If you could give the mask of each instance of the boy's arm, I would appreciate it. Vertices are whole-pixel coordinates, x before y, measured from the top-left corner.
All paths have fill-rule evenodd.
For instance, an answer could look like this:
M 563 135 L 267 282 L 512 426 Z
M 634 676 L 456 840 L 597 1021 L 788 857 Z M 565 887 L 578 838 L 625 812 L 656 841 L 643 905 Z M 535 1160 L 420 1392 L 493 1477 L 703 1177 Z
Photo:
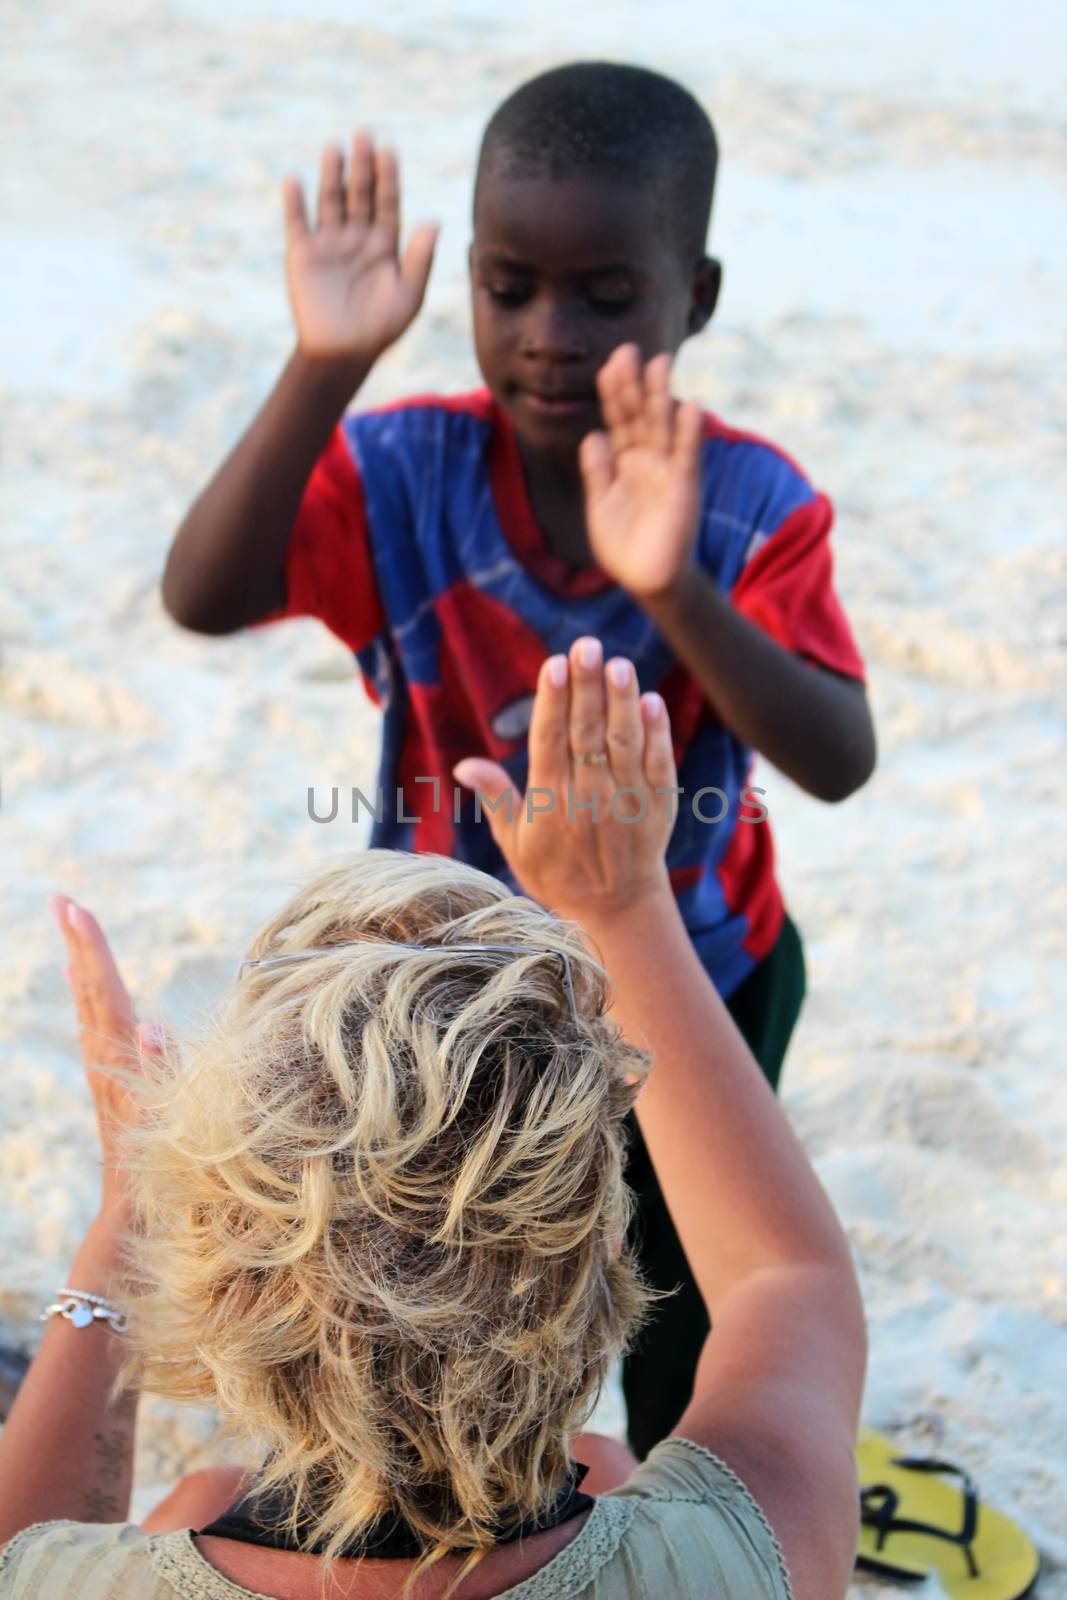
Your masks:
M 691 565 L 660 595 L 642 600 L 642 605 L 715 706 L 717 714 L 741 740 L 768 758 L 777 768 L 813 796 L 826 801 L 842 801 L 867 781 L 874 769 L 877 745 L 863 683 L 801 660 L 743 615 L 700 569 Z
M 696 679 L 726 725 L 807 791 L 824 800 L 841 800 L 868 780 L 875 763 L 875 734 L 861 682 L 808 663 L 747 618 L 690 559 L 699 515 L 699 467 L 681 473 L 666 452 L 675 407 L 670 394 L 670 357 L 661 354 L 649 362 L 644 378 L 654 403 L 642 413 L 642 375 L 637 347 L 628 344 L 616 350 L 597 378 L 605 419 L 617 447 L 601 432 L 583 440 L 583 457 L 594 470 L 596 486 L 587 514 L 590 542 L 597 560 L 640 603 Z
M 261 411 L 189 510 L 179 528 L 167 559 L 161 587 L 164 604 L 175 621 L 194 631 L 215 635 L 231 633 L 281 608 L 285 600 L 284 561 L 296 516 L 311 474 L 347 404 L 366 376 L 370 366 L 318 360 L 296 348 Z
M 356 134 L 347 180 L 341 150 L 331 146 L 323 153 L 316 227 L 310 227 L 300 183 L 290 178 L 284 188 L 287 239 L 286 274 L 299 343 L 266 404 L 182 522 L 168 557 L 161 590 L 167 610 L 185 627 L 211 634 L 228 633 L 265 617 L 285 602 L 284 559 L 304 490 L 338 420 L 380 354 L 403 333 L 423 303 L 437 231 L 431 224 L 418 229 L 399 258 L 399 188 L 396 159 L 387 149 L 376 151 L 367 135 Z

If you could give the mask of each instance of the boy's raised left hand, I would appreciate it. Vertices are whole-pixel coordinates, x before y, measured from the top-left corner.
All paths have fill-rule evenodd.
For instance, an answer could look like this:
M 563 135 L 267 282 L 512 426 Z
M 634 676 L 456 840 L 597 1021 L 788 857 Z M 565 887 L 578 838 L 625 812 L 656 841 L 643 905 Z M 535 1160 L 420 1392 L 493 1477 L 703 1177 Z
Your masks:
M 666 354 L 655 356 L 643 369 L 636 345 L 620 345 L 601 369 L 596 379 L 607 429 L 586 435 L 578 452 L 585 493 L 587 531 L 591 548 L 598 565 L 638 600 L 654 600 L 667 594 L 689 565 L 696 530 L 700 495 L 700 450 L 705 428 L 699 406 L 675 403 L 670 394 L 671 357 Z

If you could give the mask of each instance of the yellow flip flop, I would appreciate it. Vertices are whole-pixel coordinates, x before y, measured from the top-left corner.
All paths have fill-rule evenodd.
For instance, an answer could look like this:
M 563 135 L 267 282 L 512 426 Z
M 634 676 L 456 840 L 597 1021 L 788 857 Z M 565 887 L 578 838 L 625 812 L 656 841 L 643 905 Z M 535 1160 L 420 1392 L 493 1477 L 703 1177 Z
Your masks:
M 860 1480 L 861 1526 L 857 1565 L 907 1581 L 919 1581 L 936 1571 L 945 1593 L 954 1600 L 1021 1600 L 1032 1593 L 1040 1568 L 1039 1558 L 1030 1540 L 1018 1526 L 980 1501 L 974 1483 L 965 1471 L 941 1460 L 899 1455 L 892 1440 L 864 1428 L 858 1437 L 857 1460 Z

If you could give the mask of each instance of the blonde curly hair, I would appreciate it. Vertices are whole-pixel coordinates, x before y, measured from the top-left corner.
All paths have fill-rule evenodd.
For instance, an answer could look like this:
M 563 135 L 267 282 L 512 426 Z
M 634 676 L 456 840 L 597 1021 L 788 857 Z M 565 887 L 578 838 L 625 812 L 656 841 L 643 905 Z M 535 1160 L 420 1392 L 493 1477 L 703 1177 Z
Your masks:
M 263 1488 L 285 1486 L 299 1543 L 331 1560 L 383 1514 L 397 1514 L 419 1533 L 424 1550 L 410 1580 L 443 1555 L 466 1553 L 461 1579 L 493 1545 L 493 1530 L 551 1507 L 568 1474 L 568 1438 L 590 1416 L 610 1363 L 627 1345 L 651 1297 L 621 1243 L 632 1206 L 623 1178 L 625 1119 L 650 1063 L 607 1019 L 608 980 L 574 928 L 476 869 L 442 858 L 371 849 L 314 877 L 255 937 L 253 958 L 323 951 L 310 960 L 247 969 L 184 1064 L 172 1052 L 146 1092 L 149 1106 L 133 1154 L 143 1231 L 132 1244 L 138 1287 L 131 1327 L 135 1381 L 170 1398 L 216 1401 L 231 1429 L 253 1435 L 266 1449 Z M 467 955 L 448 948 L 459 942 L 521 946 L 521 954 Z M 558 952 L 568 960 L 577 1018 L 572 1015 Z

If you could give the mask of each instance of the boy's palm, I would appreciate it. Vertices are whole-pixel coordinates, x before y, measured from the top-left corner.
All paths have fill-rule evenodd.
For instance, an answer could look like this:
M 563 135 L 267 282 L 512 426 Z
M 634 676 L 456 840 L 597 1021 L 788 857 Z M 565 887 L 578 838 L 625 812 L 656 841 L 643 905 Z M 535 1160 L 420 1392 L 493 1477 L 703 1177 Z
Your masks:
M 346 357 L 373 360 L 406 329 L 422 305 L 432 260 L 437 228 L 425 224 L 412 237 L 402 259 L 399 255 L 399 184 L 395 157 L 387 149 L 375 152 L 369 138 L 361 134 L 355 137 L 347 182 L 341 150 L 331 146 L 323 153 L 316 228 L 309 226 L 302 186 L 296 179 L 288 179 L 284 190 L 287 242 L 286 275 L 300 346 L 305 353 L 319 358 Z
M 607 432 L 591 434 L 583 440 L 580 457 L 585 489 L 587 529 L 591 547 L 598 564 L 633 595 L 650 599 L 665 592 L 687 567 L 696 529 L 700 490 L 699 457 L 704 422 L 698 406 L 676 406 L 669 393 L 670 358 L 664 354 L 653 359 L 642 374 L 636 347 L 624 346 L 614 353 L 597 377 Z

